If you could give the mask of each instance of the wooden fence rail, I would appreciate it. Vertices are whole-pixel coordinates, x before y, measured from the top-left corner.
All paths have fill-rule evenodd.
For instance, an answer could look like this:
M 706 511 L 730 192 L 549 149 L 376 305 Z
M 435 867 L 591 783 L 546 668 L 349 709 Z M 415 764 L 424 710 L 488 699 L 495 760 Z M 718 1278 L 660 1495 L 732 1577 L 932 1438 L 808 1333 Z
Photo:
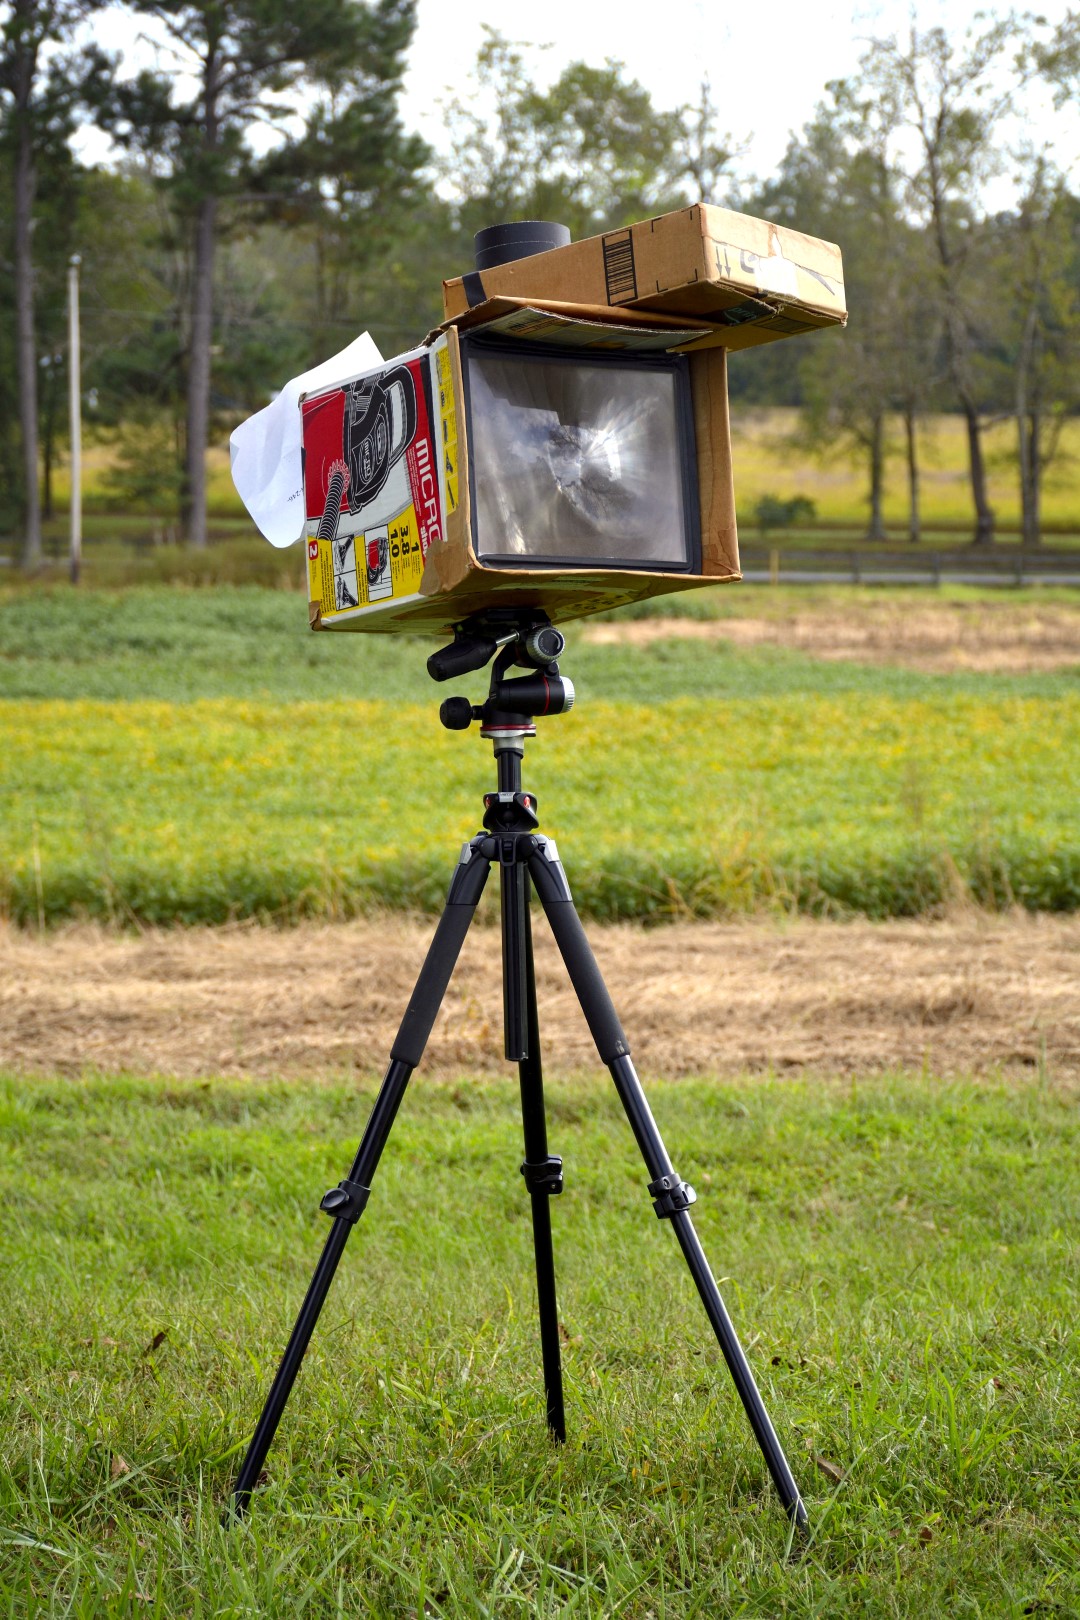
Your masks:
M 984 551 L 969 547 L 946 550 L 908 547 L 902 550 L 771 548 L 745 544 L 740 546 L 744 579 L 751 583 L 792 584 L 834 583 L 876 585 L 924 585 L 961 584 L 1018 587 L 1039 584 L 1080 587 L 1080 550 L 999 548 Z

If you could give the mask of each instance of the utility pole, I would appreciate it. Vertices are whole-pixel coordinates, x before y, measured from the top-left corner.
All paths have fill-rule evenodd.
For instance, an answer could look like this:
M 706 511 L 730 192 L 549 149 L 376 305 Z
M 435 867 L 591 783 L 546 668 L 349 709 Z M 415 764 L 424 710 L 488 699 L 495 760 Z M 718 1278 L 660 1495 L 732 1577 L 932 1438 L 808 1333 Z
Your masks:
M 73 584 L 77 584 L 80 576 L 82 535 L 81 528 L 81 371 L 79 301 L 79 268 L 81 260 L 79 255 L 73 255 L 69 261 L 68 282 L 69 324 L 69 392 L 71 453 L 70 462 L 71 482 L 70 505 L 70 576 Z

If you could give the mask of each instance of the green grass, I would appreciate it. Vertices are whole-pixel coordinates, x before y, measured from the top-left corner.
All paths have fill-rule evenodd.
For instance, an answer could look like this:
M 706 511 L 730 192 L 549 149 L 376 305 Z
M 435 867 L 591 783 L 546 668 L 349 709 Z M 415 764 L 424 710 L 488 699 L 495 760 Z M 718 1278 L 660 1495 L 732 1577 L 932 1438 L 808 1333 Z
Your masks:
M 1080 775 L 1080 698 L 972 697 L 944 692 L 934 700 L 863 696 L 858 703 L 811 693 L 721 705 L 680 698 L 651 708 L 599 702 L 552 723 L 532 748 L 525 781 L 539 797 L 544 829 L 559 837 L 576 897 L 585 914 L 603 918 L 722 914 L 758 908 L 878 916 L 919 913 L 962 891 L 991 906 L 1017 902 L 1034 909 L 1072 910 L 1080 903 L 1080 848 L 1076 836 L 1076 783 Z M 21 924 L 47 923 L 80 914 L 161 924 L 348 915 L 381 906 L 441 907 L 457 843 L 477 830 L 480 795 L 493 779 L 484 744 L 441 729 L 431 708 L 392 703 L 271 704 L 217 700 L 189 704 L 24 703 L 0 705 L 0 784 L 8 808 L 0 832 L 3 909 Z
M 372 1092 L 349 1085 L 89 1079 L 9 1079 L 1 1088 L 0 1316 L 4 1401 L 0 1430 L 0 1599 L 6 1616 L 597 1616 L 1070 1616 L 1080 1612 L 1077 1490 L 1077 1109 L 1045 1080 L 1022 1090 L 910 1077 L 867 1084 L 682 1082 L 649 1089 L 675 1163 L 700 1189 L 695 1219 L 810 1509 L 812 1536 L 802 1559 L 786 1560 L 787 1527 L 671 1235 L 652 1215 L 632 1139 L 607 1082 L 549 1082 L 552 1145 L 567 1161 L 567 1189 L 553 1207 L 569 1424 L 564 1450 L 545 1440 L 516 1088 L 508 1082 L 414 1087 L 399 1116 L 365 1220 L 352 1239 L 246 1524 L 224 1533 L 219 1515 L 326 1230 L 317 1198 L 347 1170 Z
M 890 522 L 883 541 L 870 541 L 865 536 L 865 522 L 842 525 L 778 528 L 762 532 L 752 514 L 740 519 L 739 538 L 744 567 L 761 568 L 767 561 L 761 549 L 777 547 L 781 553 L 781 569 L 788 567 L 792 553 L 839 552 L 843 566 L 856 552 L 870 568 L 881 553 L 900 554 L 915 568 L 930 568 L 933 553 L 941 552 L 964 557 L 972 537 L 972 524 L 957 524 L 950 528 L 924 528 L 920 542 L 910 545 L 906 523 Z M 1023 551 L 1019 532 L 998 525 L 992 549 L 976 554 L 990 569 L 996 562 L 1001 572 L 1001 586 L 1010 589 L 1017 559 L 1046 553 L 1075 552 L 1080 546 L 1080 533 L 1070 527 L 1054 531 L 1044 527 L 1041 538 L 1045 553 Z M 1076 557 L 1068 559 L 1075 567 Z
M 381 905 L 440 906 L 455 842 L 476 830 L 480 796 L 492 777 L 486 744 L 439 728 L 436 689 L 422 669 L 430 644 L 387 637 L 311 636 L 296 595 L 252 588 L 9 595 L 0 612 L 0 785 L 7 809 L 0 827 L 0 910 L 26 925 L 83 914 L 160 923 L 346 915 Z M 1080 681 L 1076 671 L 1028 677 L 940 676 L 811 660 L 780 647 L 738 652 L 723 642 L 660 641 L 645 648 L 587 646 L 574 629 L 567 662 L 581 694 L 573 714 L 543 724 L 526 766 L 549 832 L 566 836 L 566 858 L 582 909 L 597 917 L 714 914 L 758 908 L 883 915 L 922 912 L 961 892 L 986 903 L 1073 910 L 1080 901 L 1075 782 L 1080 778 Z M 703 609 L 723 613 L 736 592 L 701 593 Z M 463 683 L 479 699 L 483 676 Z
M 1021 619 L 1026 611 L 1053 604 L 1080 610 L 1080 591 L 1075 587 L 1037 584 L 1005 589 L 992 585 L 965 585 L 945 583 L 932 589 L 897 584 L 857 585 L 839 580 L 835 583 L 809 585 L 782 583 L 775 586 L 752 586 L 742 582 L 652 598 L 592 616 L 591 622 L 647 618 L 684 618 L 711 620 L 742 618 L 787 619 L 797 614 L 844 613 L 857 622 L 866 609 L 908 607 L 913 610 L 946 608 L 971 609 L 987 605 L 1000 612 L 1015 612 Z
M 252 586 L 222 585 L 212 590 L 157 586 L 80 593 L 69 589 L 0 591 L 0 696 L 12 699 L 152 699 L 171 702 L 224 697 L 281 701 L 353 698 L 426 704 L 435 712 L 445 692 L 427 677 L 424 661 L 439 641 L 381 635 L 310 633 L 304 601 L 297 594 Z M 944 677 L 843 662 L 820 662 L 779 646 L 737 650 L 722 640 L 708 645 L 676 639 L 645 648 L 601 647 L 582 642 L 582 625 L 571 623 L 566 664 L 587 706 L 598 698 L 648 705 L 684 696 L 723 701 L 802 694 L 922 697 L 946 692 L 1056 698 L 1080 692 L 1080 650 L 1075 668 L 1058 674 L 1026 676 L 963 674 Z M 852 587 L 831 586 L 753 591 L 735 585 L 654 600 L 613 616 L 716 618 L 812 611 L 816 606 L 857 615 L 867 595 Z M 1076 591 L 1031 589 L 1008 594 L 1017 609 L 1053 601 L 1077 605 Z M 958 602 L 1001 601 L 1001 593 L 952 587 L 934 598 Z M 889 601 L 926 603 L 925 591 L 887 592 Z M 485 676 L 450 684 L 482 696 Z
M 736 402 L 732 414 L 732 454 L 739 519 L 749 539 L 754 507 L 762 495 L 811 497 L 815 504 L 820 525 L 859 525 L 867 520 L 869 476 L 866 458 L 853 455 L 846 445 L 834 454 L 818 457 L 791 440 L 798 425 L 798 412 L 790 408 L 741 409 Z M 964 419 L 959 414 L 938 414 L 924 417 L 918 434 L 922 516 L 925 527 L 967 528 L 968 539 L 974 526 Z M 987 429 L 983 436 L 990 500 L 1001 528 L 1016 530 L 1020 517 L 1015 424 L 1004 420 Z M 1049 529 L 1075 532 L 1080 525 L 1077 497 L 1077 462 L 1080 455 L 1080 421 L 1073 419 L 1065 427 L 1059 456 L 1048 471 L 1042 505 L 1042 519 Z M 908 510 L 902 424 L 897 417 L 887 422 L 888 437 L 883 508 L 886 522 L 900 533 L 906 530 Z

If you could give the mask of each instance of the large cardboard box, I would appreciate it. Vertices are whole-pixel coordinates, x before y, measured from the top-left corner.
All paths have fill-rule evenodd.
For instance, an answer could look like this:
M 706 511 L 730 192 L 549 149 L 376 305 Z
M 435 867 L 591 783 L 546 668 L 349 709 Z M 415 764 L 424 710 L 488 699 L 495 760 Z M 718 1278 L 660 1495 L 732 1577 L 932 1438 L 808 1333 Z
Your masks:
M 501 300 L 472 311 L 431 335 L 423 347 L 373 371 L 308 396 L 302 401 L 309 613 L 312 628 L 444 635 L 469 615 L 494 605 L 531 607 L 545 612 L 556 623 L 647 597 L 740 578 L 731 465 L 725 352 L 720 347 L 691 355 L 689 364 L 697 464 L 702 573 L 695 574 L 609 569 L 495 567 L 482 565 L 473 550 L 467 435 L 458 327 L 482 325 L 503 340 L 558 348 L 645 351 L 680 350 L 701 336 L 702 327 L 618 311 L 601 311 L 599 319 Z
M 845 324 L 847 316 L 841 255 L 837 245 L 728 209 L 699 204 L 628 227 L 444 282 L 444 309 L 449 320 L 488 300 L 501 297 L 653 312 L 706 324 L 710 328 L 697 339 L 697 345 L 740 349 L 819 328 Z

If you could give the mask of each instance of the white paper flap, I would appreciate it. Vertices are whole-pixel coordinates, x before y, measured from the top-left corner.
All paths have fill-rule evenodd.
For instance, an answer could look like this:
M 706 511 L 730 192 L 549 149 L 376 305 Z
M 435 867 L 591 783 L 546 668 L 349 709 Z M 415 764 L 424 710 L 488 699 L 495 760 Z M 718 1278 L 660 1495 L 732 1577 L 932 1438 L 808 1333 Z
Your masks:
M 339 353 L 288 382 L 274 401 L 236 427 L 230 438 L 231 473 L 235 487 L 260 532 L 276 547 L 284 548 L 302 537 L 305 516 L 301 449 L 302 425 L 299 404 L 301 396 L 381 365 L 383 357 L 370 335 L 365 332 Z

